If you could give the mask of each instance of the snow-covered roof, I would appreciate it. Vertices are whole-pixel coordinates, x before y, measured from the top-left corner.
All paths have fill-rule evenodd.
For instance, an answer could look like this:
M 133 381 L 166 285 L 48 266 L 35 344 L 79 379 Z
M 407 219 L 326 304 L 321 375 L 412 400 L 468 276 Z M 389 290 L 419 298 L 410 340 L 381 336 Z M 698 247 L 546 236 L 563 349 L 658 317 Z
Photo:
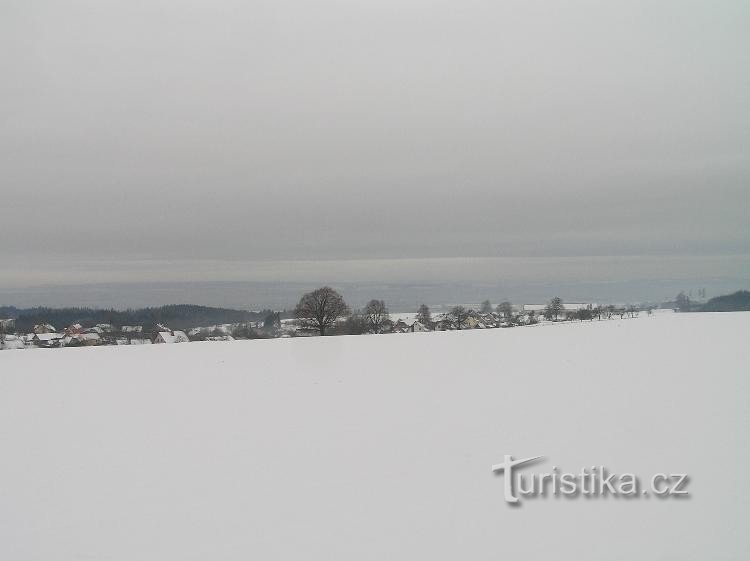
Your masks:
M 182 331 L 174 331 L 172 332 L 164 331 L 159 333 L 159 338 L 165 343 L 176 343 L 189 342 L 188 336 Z
M 6 350 L 21 349 L 25 349 L 25 343 L 21 338 L 9 336 L 6 336 L 4 342 L 0 343 L 0 348 Z
M 64 335 L 56 333 L 43 333 L 41 334 L 36 334 L 32 337 L 40 341 L 49 341 L 63 339 Z

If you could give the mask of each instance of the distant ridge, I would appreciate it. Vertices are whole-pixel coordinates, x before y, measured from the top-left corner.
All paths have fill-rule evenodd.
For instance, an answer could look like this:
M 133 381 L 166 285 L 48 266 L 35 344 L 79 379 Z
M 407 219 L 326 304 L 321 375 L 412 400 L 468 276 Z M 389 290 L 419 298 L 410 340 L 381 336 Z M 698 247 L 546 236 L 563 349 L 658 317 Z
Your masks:
M 162 323 L 174 329 L 184 329 L 195 326 L 258 321 L 264 318 L 268 311 L 258 312 L 184 304 L 179 304 L 120 311 L 112 309 L 80 308 L 53 308 L 41 307 L 22 309 L 11 307 L 0 307 L 0 317 L 16 318 L 16 329 L 20 332 L 29 332 L 36 324 L 49 323 L 60 329 L 76 323 L 89 327 L 104 323 L 120 326 L 125 325 L 142 325 L 145 330 L 150 330 L 156 323 Z
M 702 306 L 701 311 L 712 312 L 750 311 L 750 291 L 741 290 L 731 294 L 719 296 L 711 299 L 704 305 Z

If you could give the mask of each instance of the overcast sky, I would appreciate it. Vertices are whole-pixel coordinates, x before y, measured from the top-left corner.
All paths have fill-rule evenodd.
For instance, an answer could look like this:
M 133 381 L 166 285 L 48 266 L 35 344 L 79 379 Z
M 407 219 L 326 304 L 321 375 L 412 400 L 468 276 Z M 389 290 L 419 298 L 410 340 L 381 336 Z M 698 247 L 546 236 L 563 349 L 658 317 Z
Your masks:
M 257 261 L 324 260 L 333 277 L 337 261 L 399 258 L 714 255 L 750 254 L 750 4 L 745 0 L 612 2 L 364 0 L 269 1 L 187 0 L 0 0 L 0 165 L 3 274 L 0 283 L 37 283 L 56 278 L 55 270 L 76 271 L 69 263 L 149 262 Z

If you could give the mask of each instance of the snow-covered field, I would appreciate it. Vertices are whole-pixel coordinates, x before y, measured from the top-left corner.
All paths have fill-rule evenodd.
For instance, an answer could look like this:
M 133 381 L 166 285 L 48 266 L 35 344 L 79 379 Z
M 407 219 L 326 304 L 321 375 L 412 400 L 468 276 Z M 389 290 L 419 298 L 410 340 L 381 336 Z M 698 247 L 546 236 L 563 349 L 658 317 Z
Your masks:
M 494 330 L 394 335 L 0 352 L 0 560 L 123 560 L 491 560 L 734 560 L 747 558 L 750 547 L 748 531 L 750 443 L 750 314 L 660 314 L 636 319 Z M 528 498 L 520 508 L 503 501 L 503 480 L 489 471 L 506 453 L 519 457 L 545 455 L 544 471 L 556 466 L 571 472 L 600 463 L 617 472 L 690 474 L 690 499 Z

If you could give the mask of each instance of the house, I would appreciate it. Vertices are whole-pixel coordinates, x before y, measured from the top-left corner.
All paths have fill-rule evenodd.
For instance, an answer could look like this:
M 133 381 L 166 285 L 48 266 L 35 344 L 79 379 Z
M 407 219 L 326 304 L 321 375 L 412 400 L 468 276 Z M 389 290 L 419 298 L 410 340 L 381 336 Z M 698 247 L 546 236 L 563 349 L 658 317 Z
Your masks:
M 445 318 L 437 320 L 434 324 L 434 331 L 446 331 L 456 329 L 452 321 Z
M 398 321 L 394 323 L 391 329 L 391 333 L 407 333 L 412 331 L 411 326 L 410 326 L 402 320 L 398 320 Z
M 0 337 L 0 350 L 23 349 L 26 347 L 24 340 L 20 337 L 15 335 L 7 335 L 4 337 Z
M 187 333 L 189 337 L 202 337 L 204 338 L 210 336 L 216 337 L 221 336 L 231 335 L 233 331 L 237 328 L 239 324 L 223 324 L 219 325 L 214 325 L 203 327 L 195 327 L 188 330 Z
M 84 331 L 83 327 L 80 323 L 76 323 L 66 327 L 64 331 L 66 335 L 70 336 L 81 333 Z
M 429 331 L 429 329 L 419 321 L 414 321 L 414 322 L 411 327 L 411 331 L 414 332 L 424 332 Z
M 0 331 L 5 332 L 10 332 L 15 330 L 15 319 L 11 318 L 6 319 L 0 319 Z
M 157 332 L 153 340 L 153 344 L 170 343 L 178 343 L 189 342 L 188 336 L 182 331 L 171 330 L 173 331 L 161 331 Z
M 35 333 L 30 339 L 32 344 L 41 348 L 55 348 L 61 346 L 65 335 L 52 332 L 46 333 Z
M 63 337 L 62 346 L 68 347 L 81 346 L 94 346 L 102 343 L 102 337 L 97 333 L 79 333 Z
M 33 329 L 33 334 L 43 334 L 54 333 L 56 332 L 56 328 L 48 323 L 43 324 L 35 325 Z
M 479 314 L 478 318 L 483 324 L 487 328 L 495 328 L 500 326 L 501 319 L 499 315 L 493 312 L 494 313 Z

